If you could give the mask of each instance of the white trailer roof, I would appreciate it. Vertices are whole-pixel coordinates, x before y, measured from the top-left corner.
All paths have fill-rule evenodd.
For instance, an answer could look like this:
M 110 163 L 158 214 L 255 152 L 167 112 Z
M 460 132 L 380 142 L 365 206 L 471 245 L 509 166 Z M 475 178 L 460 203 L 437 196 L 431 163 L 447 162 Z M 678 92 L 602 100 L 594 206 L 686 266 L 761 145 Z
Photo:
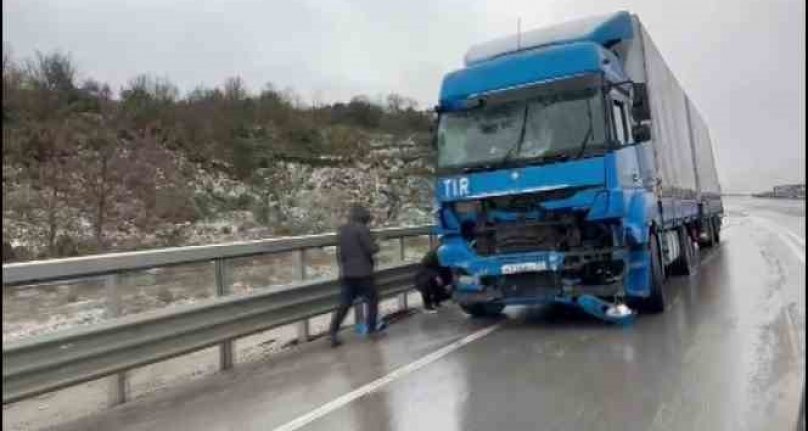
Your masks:
M 498 56 L 548 45 L 583 40 L 589 40 L 605 42 L 612 36 L 617 37 L 631 35 L 630 15 L 626 12 L 617 12 L 612 14 L 589 17 L 552 26 L 528 31 L 492 40 L 472 46 L 467 52 L 464 58 L 464 62 L 466 66 L 488 60 Z

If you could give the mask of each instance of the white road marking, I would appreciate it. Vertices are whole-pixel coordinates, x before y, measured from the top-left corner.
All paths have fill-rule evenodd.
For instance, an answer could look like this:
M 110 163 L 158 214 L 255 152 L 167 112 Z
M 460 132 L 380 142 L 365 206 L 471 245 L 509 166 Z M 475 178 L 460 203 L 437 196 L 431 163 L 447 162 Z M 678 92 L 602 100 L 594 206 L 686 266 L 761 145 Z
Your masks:
M 353 401 L 386 385 L 431 363 L 474 341 L 484 337 L 498 329 L 503 324 L 499 323 L 475 332 L 419 359 L 401 367 L 384 376 L 339 397 L 275 429 L 275 431 L 291 431 L 296 430 L 336 410 Z

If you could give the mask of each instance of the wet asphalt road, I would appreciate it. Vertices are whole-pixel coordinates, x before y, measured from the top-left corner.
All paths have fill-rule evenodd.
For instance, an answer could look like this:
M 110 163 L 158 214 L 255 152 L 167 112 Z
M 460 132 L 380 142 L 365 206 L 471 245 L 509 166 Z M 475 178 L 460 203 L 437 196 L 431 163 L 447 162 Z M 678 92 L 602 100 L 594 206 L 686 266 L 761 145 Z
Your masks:
M 668 285 L 674 299 L 666 314 L 641 316 L 631 327 L 613 327 L 561 308 L 507 310 L 507 317 L 498 321 L 473 321 L 451 306 L 434 315 L 418 314 L 391 325 L 387 338 L 374 342 L 347 337 L 345 346 L 331 351 L 322 339 L 263 362 L 239 366 L 234 371 L 194 382 L 64 426 L 59 429 L 184 430 L 268 430 L 287 425 L 284 429 L 327 430 L 780 430 L 795 430 L 805 378 L 805 210 L 804 203 L 732 199 L 726 202 L 727 217 L 720 247 L 703 254 L 699 273 L 689 278 L 672 278 Z M 453 344 L 474 333 L 476 338 Z

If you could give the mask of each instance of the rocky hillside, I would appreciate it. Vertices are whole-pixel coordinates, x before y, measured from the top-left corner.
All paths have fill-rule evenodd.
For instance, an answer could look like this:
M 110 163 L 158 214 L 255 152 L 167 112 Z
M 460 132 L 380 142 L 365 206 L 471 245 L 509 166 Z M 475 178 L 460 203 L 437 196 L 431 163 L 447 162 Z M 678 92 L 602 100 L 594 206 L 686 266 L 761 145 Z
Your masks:
M 104 84 L 88 79 L 78 83 L 76 69 L 67 55 L 40 55 L 29 61 L 16 61 L 4 53 L 3 73 L 3 262 L 165 246 L 187 245 L 329 231 L 335 227 L 347 202 L 358 201 L 372 207 L 377 225 L 416 224 L 430 222 L 431 178 L 429 134 L 431 115 L 418 109 L 413 101 L 395 94 L 376 102 L 360 96 L 346 103 L 305 107 L 291 90 L 281 92 L 268 85 L 258 94 L 248 94 L 239 78 L 230 78 L 219 88 L 200 88 L 182 97 L 171 83 L 145 75 L 135 78 L 116 95 Z

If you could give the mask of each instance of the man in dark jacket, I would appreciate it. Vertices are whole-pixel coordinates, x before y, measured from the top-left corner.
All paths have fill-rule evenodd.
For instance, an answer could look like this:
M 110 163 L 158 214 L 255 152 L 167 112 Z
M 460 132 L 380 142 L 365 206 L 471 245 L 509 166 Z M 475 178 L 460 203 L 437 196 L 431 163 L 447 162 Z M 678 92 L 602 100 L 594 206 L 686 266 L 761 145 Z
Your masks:
M 374 266 L 374 255 L 379 251 L 379 247 L 373 240 L 368 225 L 371 220 L 371 215 L 365 208 L 359 205 L 353 205 L 349 212 L 348 222 L 340 227 L 338 231 L 338 242 L 337 255 L 340 272 L 341 286 L 340 304 L 332 319 L 329 333 L 333 347 L 339 346 L 341 342 L 337 335 L 339 329 L 348 311 L 357 297 L 363 297 L 367 304 L 367 321 L 368 335 L 377 331 L 378 296 L 373 278 Z

